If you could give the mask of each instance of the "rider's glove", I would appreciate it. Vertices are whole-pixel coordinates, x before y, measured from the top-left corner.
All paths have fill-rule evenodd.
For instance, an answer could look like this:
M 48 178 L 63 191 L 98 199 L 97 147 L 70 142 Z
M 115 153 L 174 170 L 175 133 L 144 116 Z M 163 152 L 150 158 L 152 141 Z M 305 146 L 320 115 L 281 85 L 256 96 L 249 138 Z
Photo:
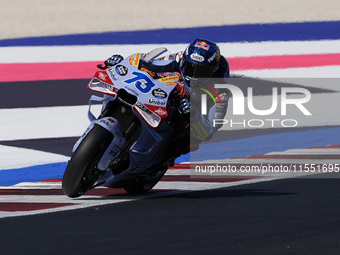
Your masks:
M 106 66 L 109 67 L 116 65 L 121 62 L 124 58 L 120 55 L 114 55 L 112 56 L 105 61 Z
M 188 98 L 182 98 L 181 100 L 180 98 L 179 105 L 179 109 L 182 114 L 188 114 L 190 111 L 190 102 Z

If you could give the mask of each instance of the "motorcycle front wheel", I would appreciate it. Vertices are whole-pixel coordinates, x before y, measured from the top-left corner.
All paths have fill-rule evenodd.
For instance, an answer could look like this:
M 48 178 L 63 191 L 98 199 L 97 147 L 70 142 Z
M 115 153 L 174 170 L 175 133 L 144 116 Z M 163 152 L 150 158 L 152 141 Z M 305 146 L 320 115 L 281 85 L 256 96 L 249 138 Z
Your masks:
M 113 135 L 108 131 L 99 125 L 95 125 L 79 145 L 69 161 L 63 176 L 62 183 L 62 189 L 64 194 L 72 198 L 78 197 L 82 195 L 87 191 L 92 188 L 99 175 L 98 174 L 99 170 L 96 170 L 96 167 L 101 157 L 113 139 Z

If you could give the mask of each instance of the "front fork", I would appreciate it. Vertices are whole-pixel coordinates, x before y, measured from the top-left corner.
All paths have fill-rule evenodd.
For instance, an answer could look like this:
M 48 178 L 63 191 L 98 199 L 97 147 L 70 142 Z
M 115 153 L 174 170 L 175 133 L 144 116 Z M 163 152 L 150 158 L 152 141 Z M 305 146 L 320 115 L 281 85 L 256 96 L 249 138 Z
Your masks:
M 103 171 L 107 170 L 115 158 L 117 154 L 121 151 L 126 141 L 124 137 L 118 120 L 112 117 L 105 117 L 98 119 L 92 114 L 91 110 L 91 106 L 93 102 L 101 102 L 105 105 L 110 101 L 107 97 L 103 97 L 91 96 L 90 100 L 88 113 L 88 117 L 91 122 L 90 124 L 84 133 L 79 139 L 76 143 L 73 148 L 73 153 L 82 141 L 94 126 L 98 125 L 110 132 L 114 136 L 110 144 L 107 148 L 97 165 L 97 169 Z

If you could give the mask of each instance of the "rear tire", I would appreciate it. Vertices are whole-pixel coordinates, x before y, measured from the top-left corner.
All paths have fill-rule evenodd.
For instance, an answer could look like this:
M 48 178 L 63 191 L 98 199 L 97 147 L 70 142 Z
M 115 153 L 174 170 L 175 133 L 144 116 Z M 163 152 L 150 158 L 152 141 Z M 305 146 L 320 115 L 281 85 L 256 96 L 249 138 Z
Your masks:
M 164 170 L 145 176 L 141 176 L 131 181 L 123 187 L 129 194 L 138 195 L 143 194 L 147 192 L 153 188 L 161 179 L 167 170 L 168 169 L 164 169 Z
M 94 172 L 97 164 L 99 160 L 113 139 L 113 135 L 108 131 L 99 125 L 95 125 L 79 145 L 69 161 L 64 174 L 62 182 L 62 187 L 64 194 L 72 198 L 81 196 L 87 191 L 92 188 L 97 178 Z

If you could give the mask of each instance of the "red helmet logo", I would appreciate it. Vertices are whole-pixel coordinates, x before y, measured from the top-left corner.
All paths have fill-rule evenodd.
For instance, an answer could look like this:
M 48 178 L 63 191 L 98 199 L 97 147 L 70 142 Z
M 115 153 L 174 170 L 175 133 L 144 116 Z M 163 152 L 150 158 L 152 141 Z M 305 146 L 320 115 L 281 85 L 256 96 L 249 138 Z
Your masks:
M 195 45 L 193 46 L 200 48 L 201 48 L 207 51 L 208 49 L 209 51 L 210 45 L 203 41 L 197 41 Z

